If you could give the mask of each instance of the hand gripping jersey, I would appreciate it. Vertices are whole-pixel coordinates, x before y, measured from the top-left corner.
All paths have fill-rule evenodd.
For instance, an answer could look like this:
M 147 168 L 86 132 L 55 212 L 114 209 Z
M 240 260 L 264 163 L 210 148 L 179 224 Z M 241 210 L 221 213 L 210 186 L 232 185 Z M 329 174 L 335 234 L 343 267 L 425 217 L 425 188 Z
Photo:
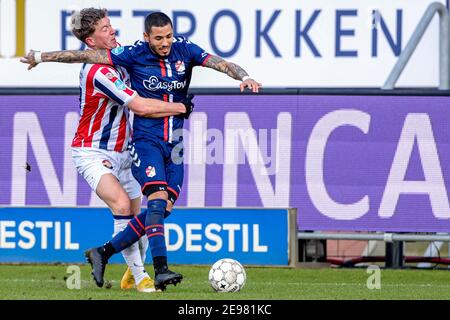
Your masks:
M 162 58 L 154 53 L 149 47 L 147 42 L 138 41 L 132 46 L 125 46 L 116 48 L 110 51 L 111 63 L 116 66 L 121 66 L 126 68 L 130 75 L 131 82 L 131 86 L 140 96 L 148 98 L 153 98 L 169 102 L 181 102 L 186 96 L 191 78 L 193 66 L 204 65 L 209 58 L 211 56 L 198 46 L 182 37 L 174 37 L 170 54 L 168 57 Z M 135 114 L 133 125 L 133 139 L 156 137 L 170 143 L 174 141 L 173 132 L 178 129 L 182 129 L 184 119 L 180 116 L 174 116 L 155 119 L 140 117 Z
M 123 80 L 126 77 L 125 70 L 120 70 L 120 72 L 109 66 L 98 64 L 84 64 L 80 73 L 80 118 L 78 128 L 72 143 L 72 147 L 89 147 L 113 151 L 122 152 L 126 150 L 129 141 L 131 129 L 129 124 L 127 104 L 134 98 L 136 92 L 128 87 Z

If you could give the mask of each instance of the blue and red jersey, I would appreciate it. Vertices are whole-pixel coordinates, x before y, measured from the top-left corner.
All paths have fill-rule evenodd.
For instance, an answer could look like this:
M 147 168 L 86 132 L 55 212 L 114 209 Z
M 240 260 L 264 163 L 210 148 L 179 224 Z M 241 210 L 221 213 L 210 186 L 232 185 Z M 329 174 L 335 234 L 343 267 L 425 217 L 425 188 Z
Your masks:
M 152 98 L 170 102 L 180 102 L 186 97 L 191 79 L 192 71 L 193 67 L 205 65 L 210 55 L 198 46 L 182 37 L 174 37 L 172 47 L 169 56 L 163 58 L 153 52 L 150 48 L 147 42 L 138 41 L 132 46 L 124 46 L 116 48 L 110 51 L 111 64 L 115 66 L 122 66 L 127 70 L 130 76 L 131 86 L 140 96 L 147 98 Z M 173 132 L 178 129 L 182 129 L 184 120 L 182 116 L 173 117 L 175 116 L 154 119 L 142 117 L 135 115 L 133 123 L 133 138 L 146 137 L 156 137 L 162 139 L 167 142 L 173 142 Z

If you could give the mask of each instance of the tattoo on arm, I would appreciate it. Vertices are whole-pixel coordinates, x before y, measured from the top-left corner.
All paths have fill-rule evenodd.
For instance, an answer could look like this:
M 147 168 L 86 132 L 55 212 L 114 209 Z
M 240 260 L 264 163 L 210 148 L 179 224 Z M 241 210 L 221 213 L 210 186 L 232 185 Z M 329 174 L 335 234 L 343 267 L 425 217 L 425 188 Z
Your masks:
M 108 53 L 107 49 L 101 49 L 99 50 L 87 50 L 83 51 L 77 50 L 57 51 L 51 52 L 42 52 L 42 61 L 47 62 L 79 63 L 100 64 L 111 64 Z
M 242 80 L 243 76 L 248 76 L 247 72 L 244 70 L 239 66 L 233 63 L 229 62 L 228 62 L 217 56 L 212 55 L 207 61 L 205 66 L 216 70 L 224 73 L 233 78 L 237 80 Z

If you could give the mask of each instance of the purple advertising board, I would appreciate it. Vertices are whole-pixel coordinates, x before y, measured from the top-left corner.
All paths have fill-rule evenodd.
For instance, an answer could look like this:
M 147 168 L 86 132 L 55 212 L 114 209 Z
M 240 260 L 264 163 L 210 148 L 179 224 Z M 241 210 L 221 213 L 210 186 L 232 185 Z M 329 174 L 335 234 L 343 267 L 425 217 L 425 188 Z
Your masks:
M 298 208 L 298 230 L 431 232 L 450 232 L 450 208 L 447 189 L 450 182 L 450 96 L 312 96 L 290 95 L 218 95 L 195 97 L 196 110 L 185 124 L 184 136 L 185 150 L 185 177 L 178 207 L 247 207 Z M 0 133 L 2 148 L 0 154 L 0 205 L 13 206 L 100 206 L 101 202 L 77 173 L 71 161 L 70 144 L 78 120 L 78 96 L 0 96 Z M 26 162 L 30 165 L 32 171 L 25 170 Z

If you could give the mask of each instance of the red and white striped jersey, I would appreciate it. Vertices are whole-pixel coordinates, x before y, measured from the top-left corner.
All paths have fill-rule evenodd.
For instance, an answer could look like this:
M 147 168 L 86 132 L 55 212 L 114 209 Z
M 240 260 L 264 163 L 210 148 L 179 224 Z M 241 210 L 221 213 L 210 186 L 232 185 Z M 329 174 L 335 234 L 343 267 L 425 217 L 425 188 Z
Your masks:
M 98 64 L 84 64 L 80 73 L 80 118 L 78 128 L 72 143 L 72 147 L 89 147 L 115 151 L 120 152 L 126 150 L 131 131 L 127 105 L 135 96 L 136 92 L 127 86 L 126 72 L 120 68 L 116 69 L 110 66 Z

